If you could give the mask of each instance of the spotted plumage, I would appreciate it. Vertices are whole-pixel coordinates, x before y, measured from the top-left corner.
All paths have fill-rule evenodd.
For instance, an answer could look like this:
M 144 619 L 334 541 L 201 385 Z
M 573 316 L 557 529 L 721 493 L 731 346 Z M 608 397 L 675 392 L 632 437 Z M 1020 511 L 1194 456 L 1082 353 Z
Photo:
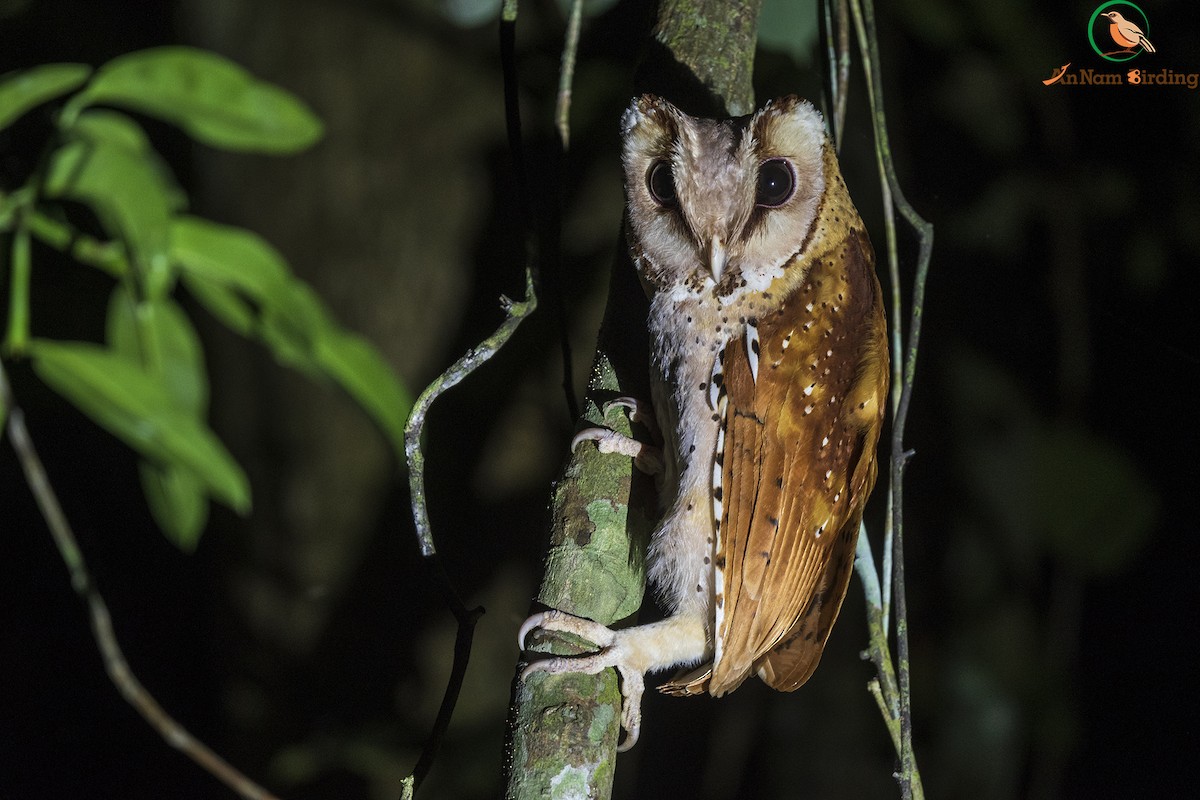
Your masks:
M 781 691 L 798 688 L 815 669 L 846 592 L 863 505 L 873 486 L 888 374 L 884 317 L 870 243 L 847 193 L 818 111 L 793 96 L 774 101 L 751 117 L 724 121 L 691 118 L 658 97 L 636 99 L 623 120 L 629 245 L 633 261 L 650 298 L 652 404 L 662 436 L 661 517 L 648 552 L 649 576 L 668 615 L 663 621 L 615 632 L 556 612 L 529 619 L 521 634 L 537 626 L 571 630 L 594 639 L 601 651 L 579 659 L 553 659 L 534 668 L 549 671 L 620 669 L 626 697 L 622 722 L 635 740 L 643 672 L 677 667 L 683 670 L 660 689 L 671 694 L 726 694 L 754 674 Z

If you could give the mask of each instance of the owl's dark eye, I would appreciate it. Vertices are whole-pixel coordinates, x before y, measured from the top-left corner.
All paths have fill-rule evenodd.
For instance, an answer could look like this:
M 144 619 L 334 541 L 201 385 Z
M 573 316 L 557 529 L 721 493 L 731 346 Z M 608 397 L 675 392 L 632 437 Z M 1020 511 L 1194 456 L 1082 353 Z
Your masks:
M 652 198 L 659 204 L 663 206 L 674 206 L 677 199 L 671 162 L 661 160 L 655 162 L 651 167 L 647 175 L 647 185 Z
M 795 176 L 791 167 L 787 161 L 782 159 L 774 159 L 761 164 L 759 171 L 757 184 L 756 205 L 770 207 L 777 207 L 787 202 L 793 195 L 795 188 Z

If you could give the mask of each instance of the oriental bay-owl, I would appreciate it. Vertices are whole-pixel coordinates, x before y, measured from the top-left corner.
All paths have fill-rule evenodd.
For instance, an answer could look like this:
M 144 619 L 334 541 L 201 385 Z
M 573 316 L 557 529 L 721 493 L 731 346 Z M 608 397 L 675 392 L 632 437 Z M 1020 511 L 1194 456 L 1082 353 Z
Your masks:
M 791 96 L 773 101 L 752 116 L 724 120 L 694 119 L 661 98 L 647 95 L 635 100 L 622 119 L 628 242 L 633 263 L 650 298 L 649 325 L 653 416 L 663 439 L 661 456 L 608 430 L 592 429 L 579 437 L 658 466 L 662 518 L 651 537 L 648 572 L 668 615 L 658 622 L 617 630 L 555 610 L 533 615 L 521 628 L 521 644 L 534 628 L 574 632 L 601 648 L 594 654 L 534 661 L 524 672 L 588 672 L 614 666 L 622 677 L 624 750 L 638 738 L 643 673 L 675 667 L 683 670 L 659 689 L 670 694 L 727 694 L 754 673 L 775 689 L 794 691 L 814 672 L 847 590 L 863 508 L 876 480 L 876 454 L 888 385 L 885 321 L 872 250 L 862 222 L 851 201 L 820 115 L 810 103 Z

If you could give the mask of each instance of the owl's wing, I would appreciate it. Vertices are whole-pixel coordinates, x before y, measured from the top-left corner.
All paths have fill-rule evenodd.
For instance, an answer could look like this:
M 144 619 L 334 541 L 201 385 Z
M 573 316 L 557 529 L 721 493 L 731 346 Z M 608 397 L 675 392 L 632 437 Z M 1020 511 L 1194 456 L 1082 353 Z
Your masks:
M 866 234 L 852 228 L 839 246 L 815 262 L 806 279 L 779 310 L 748 328 L 747 337 L 730 342 L 724 354 L 723 379 L 725 394 L 722 443 L 718 444 L 720 523 L 718 527 L 714 563 L 717 576 L 715 650 L 711 674 L 692 678 L 693 690 L 703 687 L 718 696 L 734 689 L 755 670 L 773 688 L 792 691 L 806 681 L 816 667 L 844 597 L 853 565 L 856 539 L 864 505 L 877 475 L 875 455 L 887 389 L 888 367 L 881 295 Z

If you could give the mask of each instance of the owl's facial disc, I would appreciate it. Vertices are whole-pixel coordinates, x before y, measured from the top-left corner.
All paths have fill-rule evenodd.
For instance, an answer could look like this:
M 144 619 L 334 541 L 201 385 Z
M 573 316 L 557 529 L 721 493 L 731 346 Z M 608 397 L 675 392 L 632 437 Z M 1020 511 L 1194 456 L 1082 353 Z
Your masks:
M 623 118 L 624 154 L 631 243 L 644 283 L 657 289 L 714 293 L 721 298 L 768 289 L 802 249 L 816 217 L 824 187 L 825 126 L 813 106 L 792 96 L 772 101 L 752 116 L 726 120 L 692 118 L 661 98 L 645 96 L 635 100 Z

